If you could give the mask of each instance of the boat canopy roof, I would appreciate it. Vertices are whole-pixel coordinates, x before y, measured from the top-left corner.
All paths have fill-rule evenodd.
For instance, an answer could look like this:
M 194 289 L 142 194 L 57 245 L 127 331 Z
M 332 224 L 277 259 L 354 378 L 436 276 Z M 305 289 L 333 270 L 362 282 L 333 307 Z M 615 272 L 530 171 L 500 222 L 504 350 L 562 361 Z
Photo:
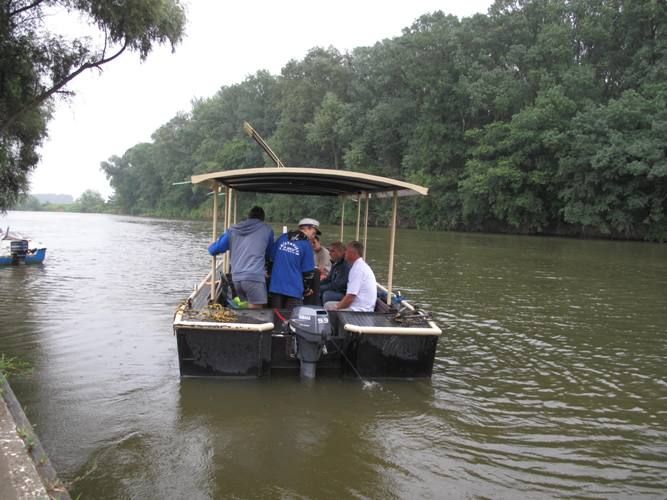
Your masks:
M 347 195 L 366 192 L 375 193 L 381 196 L 396 191 L 400 196 L 421 195 L 428 195 L 428 188 L 390 178 L 349 171 L 307 167 L 261 167 L 246 169 L 228 170 L 206 174 L 194 175 L 190 178 L 193 184 L 198 184 L 206 182 L 216 182 L 238 191 L 265 193 L 318 195 L 328 196 Z

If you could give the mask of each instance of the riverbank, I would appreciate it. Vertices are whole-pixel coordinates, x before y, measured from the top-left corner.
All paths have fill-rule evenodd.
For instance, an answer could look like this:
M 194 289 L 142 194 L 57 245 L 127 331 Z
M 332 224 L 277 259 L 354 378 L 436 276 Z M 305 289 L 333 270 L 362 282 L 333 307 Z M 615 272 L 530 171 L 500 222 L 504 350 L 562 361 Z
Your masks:
M 70 497 L 66 489 L 59 480 L 41 444 L 6 379 L 0 374 L 0 434 L 0 496 L 3 500 L 24 499 L 50 499 L 69 500 Z

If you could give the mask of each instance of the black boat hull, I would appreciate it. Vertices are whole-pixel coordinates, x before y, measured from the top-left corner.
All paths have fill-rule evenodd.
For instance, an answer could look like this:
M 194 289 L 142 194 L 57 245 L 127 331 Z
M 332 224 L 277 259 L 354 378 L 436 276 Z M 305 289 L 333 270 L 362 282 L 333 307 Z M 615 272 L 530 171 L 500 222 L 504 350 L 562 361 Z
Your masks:
M 264 332 L 235 331 L 180 327 L 175 327 L 178 350 L 180 374 L 184 377 L 240 377 L 299 376 L 299 361 L 296 356 L 294 336 L 276 329 Z M 325 351 L 317 363 L 317 377 L 412 378 L 429 378 L 432 374 L 438 335 L 366 334 L 340 331 L 327 341 Z

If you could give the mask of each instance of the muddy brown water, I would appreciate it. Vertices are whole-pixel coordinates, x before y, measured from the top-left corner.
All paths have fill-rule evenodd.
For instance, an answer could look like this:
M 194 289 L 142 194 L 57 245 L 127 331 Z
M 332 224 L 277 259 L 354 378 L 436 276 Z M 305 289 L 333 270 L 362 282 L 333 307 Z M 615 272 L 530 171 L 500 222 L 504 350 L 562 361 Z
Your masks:
M 498 498 L 571 496 L 625 498 L 629 496 L 665 498 L 667 486 L 667 245 L 639 243 L 411 231 L 399 231 L 395 284 L 410 299 L 428 309 L 443 328 L 432 381 L 383 382 L 368 389 L 356 380 L 318 380 L 312 385 L 289 379 L 227 381 L 180 379 L 171 323 L 175 307 L 210 268 L 205 248 L 210 238 L 209 224 L 103 215 L 12 212 L 0 218 L 0 225 L 35 236 L 49 246 L 44 266 L 0 268 L 0 352 L 29 361 L 34 371 L 11 381 L 57 471 L 80 498 L 408 498 L 479 497 Z M 369 259 L 382 283 L 386 275 L 387 231 L 375 228 L 370 232 Z M 339 229 L 331 227 L 322 237 L 329 242 Z

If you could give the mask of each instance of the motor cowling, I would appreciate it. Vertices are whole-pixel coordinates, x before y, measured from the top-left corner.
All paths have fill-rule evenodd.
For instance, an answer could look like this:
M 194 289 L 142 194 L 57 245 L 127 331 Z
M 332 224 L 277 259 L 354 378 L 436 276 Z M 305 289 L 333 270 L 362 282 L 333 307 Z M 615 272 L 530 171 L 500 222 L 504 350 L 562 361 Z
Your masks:
M 314 378 L 316 371 L 316 363 L 320 359 L 324 345 L 327 339 L 331 334 L 331 327 L 329 321 L 328 314 L 325 309 L 311 306 L 298 306 L 293 309 L 289 322 L 290 331 L 296 336 L 297 344 L 297 357 L 300 361 L 300 372 L 302 377 L 307 378 Z
M 29 244 L 27 240 L 12 240 L 10 243 L 10 252 L 13 258 L 23 258 L 27 255 L 28 251 Z

